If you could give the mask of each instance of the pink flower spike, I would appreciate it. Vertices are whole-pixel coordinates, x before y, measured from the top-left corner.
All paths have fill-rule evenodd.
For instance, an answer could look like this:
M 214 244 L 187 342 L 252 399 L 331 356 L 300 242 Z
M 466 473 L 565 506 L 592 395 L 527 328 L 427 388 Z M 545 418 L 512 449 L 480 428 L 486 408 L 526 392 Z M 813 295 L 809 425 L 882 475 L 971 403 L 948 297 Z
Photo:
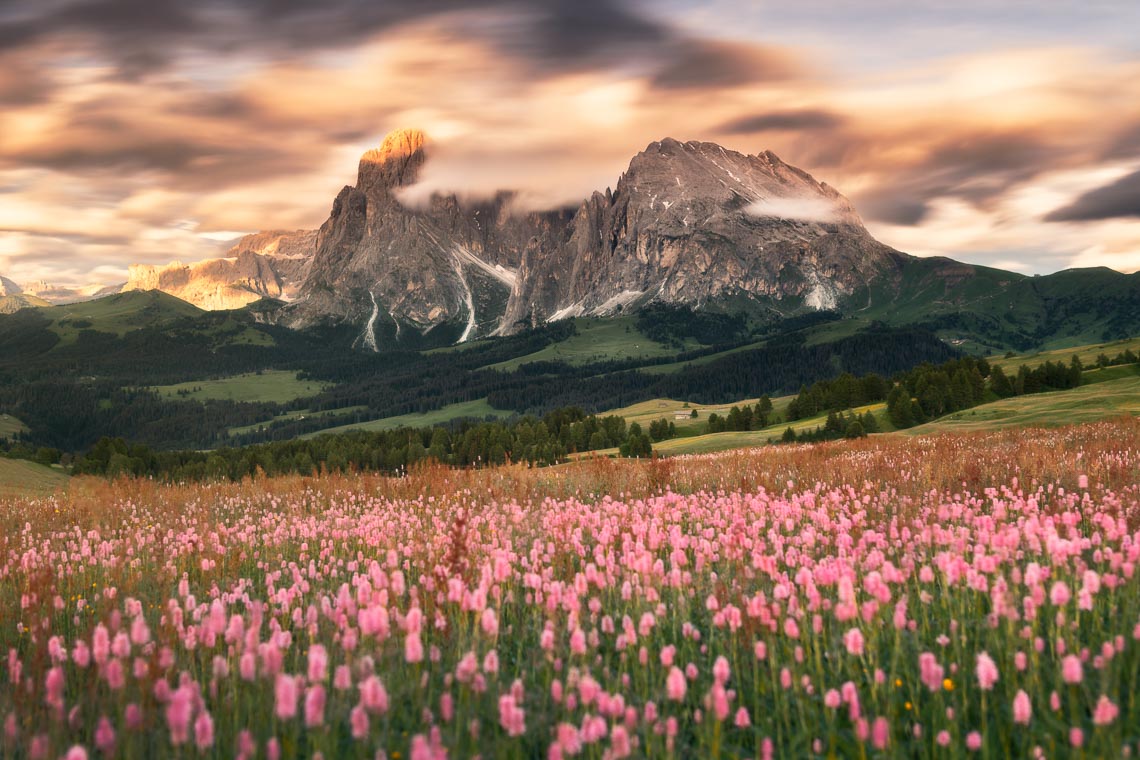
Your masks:
M 1015 696 L 1013 703 L 1013 716 L 1014 722 L 1023 725 L 1028 725 L 1031 719 L 1032 711 L 1032 707 L 1030 699 L 1027 693 L 1023 690 L 1019 690 Z
M 203 710 L 198 716 L 194 725 L 195 745 L 201 751 L 205 750 L 213 746 L 215 738 L 214 733 L 214 723 L 209 713 Z
M 1093 720 L 1094 725 L 1099 726 L 1106 726 L 1111 724 L 1115 721 L 1119 714 L 1119 707 L 1106 696 L 1102 695 L 1099 699 L 1094 709 Z
M 666 692 L 669 699 L 675 701 L 682 701 L 685 696 L 687 685 L 685 677 L 681 670 L 674 665 L 670 670 L 666 680 Z
M 977 656 L 976 673 L 979 683 L 981 689 L 987 691 L 992 690 L 994 685 L 999 679 L 998 670 L 996 664 L 990 656 L 985 651 Z
M 1083 678 L 1083 667 L 1080 658 L 1076 655 L 1069 654 L 1062 660 L 1062 678 L 1065 683 L 1070 684 L 1078 684 L 1082 682 Z

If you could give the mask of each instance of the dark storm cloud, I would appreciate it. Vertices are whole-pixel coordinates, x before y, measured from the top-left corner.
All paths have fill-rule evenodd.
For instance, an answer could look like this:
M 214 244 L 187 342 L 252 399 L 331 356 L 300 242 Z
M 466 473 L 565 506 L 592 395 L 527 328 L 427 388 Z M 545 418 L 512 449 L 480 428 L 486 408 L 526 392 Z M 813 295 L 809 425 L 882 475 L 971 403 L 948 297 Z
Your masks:
M 1078 197 L 1073 203 L 1052 212 L 1045 217 L 1046 222 L 1079 222 L 1098 221 L 1117 218 L 1140 218 L 1140 170 L 1103 187 L 1092 190 Z
M 769 131 L 800 131 L 833 129 L 843 125 L 846 120 L 837 114 L 822 110 L 807 109 L 794 111 L 782 111 L 741 117 L 728 122 L 717 128 L 718 133 L 733 135 L 743 135 Z

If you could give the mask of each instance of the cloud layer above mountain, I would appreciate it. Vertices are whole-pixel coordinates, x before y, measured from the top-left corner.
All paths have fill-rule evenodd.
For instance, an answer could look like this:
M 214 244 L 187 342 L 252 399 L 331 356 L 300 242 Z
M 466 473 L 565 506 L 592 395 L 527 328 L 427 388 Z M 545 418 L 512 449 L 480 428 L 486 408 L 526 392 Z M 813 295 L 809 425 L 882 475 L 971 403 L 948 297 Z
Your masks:
M 575 203 L 592 190 L 612 186 L 632 155 L 660 137 L 711 140 L 748 153 L 769 149 L 847 193 L 879 239 L 914 254 L 942 254 L 1031 272 L 1100 264 L 1127 270 L 1140 269 L 1140 52 L 1120 30 L 1140 25 L 1140 11 L 1132 3 L 1059 1 L 1030 17 L 997 15 L 983 0 L 947 4 L 882 0 L 857 5 L 810 0 L 785 10 L 726 0 L 698 4 L 618 0 L 427 0 L 417 3 L 335 0 L 317 5 L 293 0 L 15 0 L 0 6 L 0 271 L 15 280 L 46 279 L 71 283 L 123 279 L 127 264 L 190 261 L 217 253 L 219 242 L 254 229 L 318 226 L 340 186 L 353 180 L 357 157 L 392 128 L 417 125 L 432 136 L 432 159 L 416 194 L 456 190 L 473 196 L 513 187 L 532 208 Z

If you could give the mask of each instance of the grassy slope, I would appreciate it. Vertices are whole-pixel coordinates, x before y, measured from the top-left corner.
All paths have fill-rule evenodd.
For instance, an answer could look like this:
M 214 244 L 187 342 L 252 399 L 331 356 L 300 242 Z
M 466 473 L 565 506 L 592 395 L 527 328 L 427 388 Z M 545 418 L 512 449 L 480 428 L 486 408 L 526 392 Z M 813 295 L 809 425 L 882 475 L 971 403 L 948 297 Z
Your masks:
M 268 370 L 260 374 L 252 373 L 214 380 L 201 380 L 166 386 L 160 386 L 153 388 L 166 398 L 186 398 L 202 401 L 211 399 L 244 402 L 267 402 L 284 403 L 300 398 L 317 394 L 326 387 L 323 383 L 300 380 L 294 371 Z M 189 391 L 189 396 L 179 397 L 179 391 Z
M 540 361 L 559 361 L 574 365 L 580 365 L 599 361 L 662 357 L 677 354 L 678 349 L 657 343 L 646 337 L 637 330 L 632 317 L 620 317 L 610 319 L 580 318 L 575 320 L 578 333 L 566 340 L 546 347 L 534 353 L 491 365 L 492 369 L 511 371 L 525 363 Z
M 955 431 L 979 431 L 1022 426 L 1055 426 L 1094 421 L 1126 414 L 1140 414 L 1140 366 L 1129 365 L 1086 371 L 1082 388 L 996 401 L 956 413 L 928 424 L 899 432 L 908 435 Z M 666 455 L 701 453 L 764 445 L 772 438 L 780 437 L 788 425 L 783 422 L 758 431 L 698 434 L 705 424 L 709 413 L 725 414 L 732 405 L 689 405 L 699 411 L 700 418 L 692 422 L 674 420 L 680 437 L 654 444 L 654 451 Z M 662 417 L 672 420 L 677 411 L 689 411 L 684 402 L 668 399 L 656 399 L 609 412 L 646 427 L 651 422 Z M 860 414 L 870 409 L 875 415 L 883 432 L 894 432 L 883 405 L 879 403 L 854 410 Z M 1129 341 L 1085 347 L 1095 357 L 1101 348 L 1114 347 L 1113 353 L 1140 346 L 1140 338 Z M 797 421 L 791 425 L 797 432 L 813 429 L 826 421 L 826 414 L 810 419 Z M 1058 357 L 1042 354 L 1003 361 L 1035 365 Z M 774 398 L 775 411 L 782 415 L 793 397 Z M 1071 355 L 1072 350 L 1057 352 L 1065 357 Z M 748 399 L 736 405 L 755 403 L 755 399 Z M 596 453 L 616 454 L 616 449 Z
M 654 443 L 653 448 L 655 452 L 666 455 L 705 453 L 766 445 L 772 439 L 778 439 L 790 425 L 786 421 L 759 430 L 747 431 L 729 431 L 718 433 L 685 436 Z M 892 429 L 886 415 L 885 404 L 878 403 L 856 408 L 854 413 L 861 414 L 870 410 L 876 417 L 884 431 Z M 828 417 L 824 414 L 811 418 L 794 421 L 790 426 L 799 433 L 812 430 L 823 425 Z M 625 408 L 633 413 L 625 419 L 629 422 L 638 421 L 645 425 L 644 419 L 651 421 L 661 415 L 638 415 L 638 408 L 656 401 Z M 776 411 L 782 414 L 793 397 L 784 397 L 773 401 Z M 600 451 L 585 453 L 579 457 L 617 455 L 618 449 L 608 449 Z M 712 406 L 700 408 L 713 412 L 721 413 L 722 407 Z M 703 428 L 708 416 L 703 414 L 698 424 Z M 724 411 L 731 408 L 731 404 L 724 407 Z M 674 404 L 682 403 L 669 401 Z
M 132 330 L 182 318 L 200 316 L 206 313 L 191 304 L 159 291 L 138 291 L 114 295 L 96 300 L 41 309 L 41 313 L 53 321 L 51 329 L 60 335 L 62 344 L 73 343 L 80 331 L 86 329 L 122 335 Z M 91 323 L 86 326 L 77 326 L 76 323 Z
M 0 498 L 35 495 L 48 495 L 65 486 L 69 479 L 62 472 L 27 461 L 0 458 Z
M 475 401 L 451 404 L 434 411 L 423 413 L 416 413 L 323 429 L 301 437 L 310 438 L 322 435 L 345 432 L 353 430 L 379 431 L 396 429 L 402 427 L 421 428 L 444 424 L 456 419 L 467 418 L 482 419 L 487 416 L 506 418 L 512 416 L 514 412 L 493 409 L 484 398 Z
M 1051 427 L 1095 421 L 1122 415 L 1140 415 L 1140 375 L 1134 368 L 1131 375 L 1089 384 L 1075 389 L 1005 399 L 958 412 L 903 432 L 909 435 L 963 431 L 969 432 L 984 431 L 1013 427 Z
M 993 365 L 1001 366 L 1007 373 L 1017 370 L 1019 366 L 1024 364 L 1034 368 L 1048 361 L 1069 363 L 1073 355 L 1077 355 L 1085 366 L 1095 365 L 1096 357 L 1103 353 L 1111 358 L 1129 349 L 1136 353 L 1140 353 L 1140 337 L 1105 343 L 1096 343 L 1073 347 L 1018 355 L 1008 358 L 1001 356 L 990 357 L 988 361 Z
M 336 418 L 367 410 L 367 406 L 354 406 L 344 408 L 315 413 L 308 409 L 284 413 L 269 420 L 246 426 L 234 427 L 228 430 L 229 435 L 234 436 L 252 432 L 270 425 L 275 422 L 303 419 L 307 417 L 316 416 L 329 419 L 332 425 Z
M 19 433 L 26 431 L 27 427 L 18 419 L 7 414 L 0 414 L 0 438 L 10 438 Z
M 706 426 L 709 415 L 715 413 L 723 417 L 727 415 L 732 406 L 754 405 L 759 399 L 747 399 L 728 404 L 706 405 L 670 399 L 654 399 L 652 400 L 605 412 L 600 416 L 615 415 L 625 418 L 627 424 L 637 423 L 647 429 L 650 423 L 663 418 L 674 422 L 679 435 L 695 435 Z M 779 415 L 783 415 L 794 396 L 773 399 L 774 412 Z M 689 414 L 695 408 L 699 414 L 697 418 L 674 419 L 677 413 Z

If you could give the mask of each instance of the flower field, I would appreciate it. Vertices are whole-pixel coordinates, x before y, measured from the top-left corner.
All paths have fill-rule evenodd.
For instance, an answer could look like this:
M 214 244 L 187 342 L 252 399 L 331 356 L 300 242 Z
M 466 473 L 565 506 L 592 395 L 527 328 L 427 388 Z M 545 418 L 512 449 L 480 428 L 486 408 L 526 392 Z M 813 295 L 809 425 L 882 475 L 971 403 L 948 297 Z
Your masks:
M 1140 421 L 1123 420 L 1071 428 L 772 448 L 644 462 L 588 461 L 543 470 L 512 467 L 466 472 L 427 466 L 401 478 L 329 476 L 188 487 L 80 480 L 65 498 L 0 503 L 0 754 L 3 758 L 194 757 L 504 758 L 741 757 L 1122 757 L 1140 749 L 1140 580 Z

